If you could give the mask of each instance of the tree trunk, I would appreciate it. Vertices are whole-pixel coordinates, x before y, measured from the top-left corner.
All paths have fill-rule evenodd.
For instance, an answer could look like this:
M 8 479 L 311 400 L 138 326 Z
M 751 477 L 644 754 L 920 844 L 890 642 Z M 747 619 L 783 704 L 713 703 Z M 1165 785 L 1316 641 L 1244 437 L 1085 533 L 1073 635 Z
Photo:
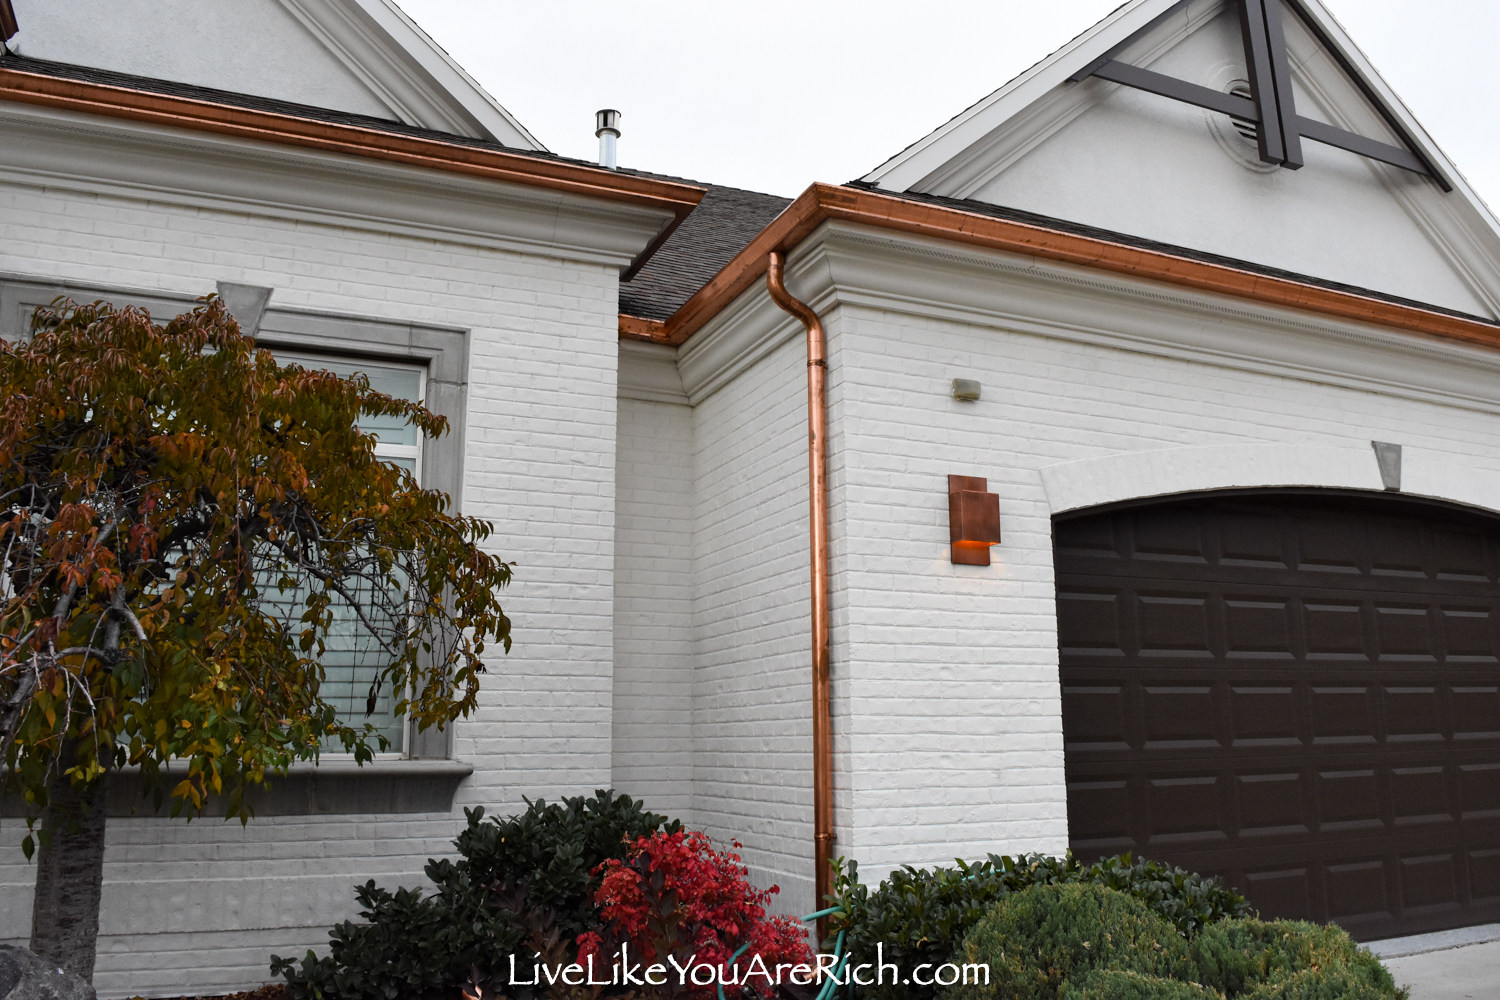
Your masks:
M 48 784 L 48 806 L 42 811 L 41 822 L 47 837 L 39 837 L 30 947 L 32 952 L 91 983 L 96 959 L 105 840 L 106 804 L 109 770 L 88 788 L 76 789 L 66 775 L 56 774 Z M 75 758 L 76 746 L 68 743 L 58 764 L 60 772 Z

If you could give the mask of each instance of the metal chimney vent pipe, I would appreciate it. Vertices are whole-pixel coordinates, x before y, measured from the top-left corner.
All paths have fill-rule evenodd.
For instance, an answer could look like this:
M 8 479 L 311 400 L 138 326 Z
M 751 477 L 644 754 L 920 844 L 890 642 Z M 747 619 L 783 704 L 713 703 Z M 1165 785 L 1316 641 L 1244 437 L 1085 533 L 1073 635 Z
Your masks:
M 600 139 L 599 154 L 599 165 L 612 170 L 617 169 L 616 150 L 616 143 L 620 133 L 618 125 L 620 112 L 613 109 L 602 109 L 596 112 L 596 137 Z

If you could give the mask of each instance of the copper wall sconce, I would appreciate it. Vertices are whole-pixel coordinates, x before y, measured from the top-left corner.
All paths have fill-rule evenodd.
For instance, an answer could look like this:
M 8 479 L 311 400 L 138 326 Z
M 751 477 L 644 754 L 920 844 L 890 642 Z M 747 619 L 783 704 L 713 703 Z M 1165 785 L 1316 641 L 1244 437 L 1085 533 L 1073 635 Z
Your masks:
M 987 491 L 987 482 L 985 478 L 950 475 L 948 479 L 949 485 L 951 563 L 965 565 L 991 565 L 990 547 L 1001 542 L 998 495 Z

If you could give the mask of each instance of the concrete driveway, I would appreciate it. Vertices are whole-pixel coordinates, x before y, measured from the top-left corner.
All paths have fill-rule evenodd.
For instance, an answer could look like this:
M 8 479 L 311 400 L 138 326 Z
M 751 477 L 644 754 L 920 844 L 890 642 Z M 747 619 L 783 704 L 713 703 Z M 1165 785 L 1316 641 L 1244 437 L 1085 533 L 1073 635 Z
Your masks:
M 1399 985 L 1410 987 L 1412 1000 L 1494 1000 L 1500 996 L 1500 923 L 1484 926 L 1370 943 L 1367 947 L 1381 958 Z

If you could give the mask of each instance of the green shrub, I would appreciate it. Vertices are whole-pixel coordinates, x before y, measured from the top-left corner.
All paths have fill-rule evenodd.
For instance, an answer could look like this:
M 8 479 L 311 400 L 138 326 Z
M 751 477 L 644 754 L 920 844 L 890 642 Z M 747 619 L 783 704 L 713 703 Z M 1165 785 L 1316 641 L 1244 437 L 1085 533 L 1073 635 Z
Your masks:
M 1389 973 L 1371 953 L 1358 947 L 1341 928 L 1293 921 L 1266 922 L 1254 919 L 1224 921 L 1206 928 L 1190 943 L 1199 981 L 1232 998 L 1248 1000 L 1393 1000 L 1407 995 L 1398 989 Z
M 1084 976 L 1078 984 L 1066 983 L 1058 995 L 1059 1000 L 1224 1000 L 1221 994 L 1198 984 L 1121 970 L 1095 970 Z
M 601 790 L 592 799 L 570 798 L 561 803 L 530 802 L 524 814 L 485 822 L 483 808 L 465 809 L 467 825 L 454 842 L 460 859 L 429 860 L 424 870 L 435 889 L 425 896 L 420 889 L 385 890 L 370 882 L 355 888 L 363 922 L 346 921 L 330 930 L 330 955 L 319 958 L 310 950 L 301 962 L 272 956 L 271 973 L 285 976 L 293 1000 L 388 1000 L 455 996 L 474 968 L 493 973 L 508 968 L 509 955 L 524 944 L 527 953 L 540 950 L 546 963 L 571 962 L 578 934 L 598 928 L 592 897 L 599 884 L 592 871 L 606 859 L 625 857 L 627 842 L 662 829 L 676 833 L 681 824 L 645 810 L 638 801 Z
M 990 855 L 986 861 L 970 865 L 960 860 L 955 868 L 917 869 L 908 866 L 898 870 L 873 890 L 859 882 L 856 863 L 840 868 L 835 879 L 836 896 L 846 915 L 830 921 L 833 931 L 845 930 L 852 963 L 875 962 L 877 944 L 884 944 L 884 959 L 906 968 L 929 962 L 936 966 L 948 961 L 965 935 L 1001 897 L 1037 885 L 1086 883 L 1099 885 L 1132 895 L 1171 922 L 1182 936 L 1190 936 L 1207 923 L 1250 912 L 1245 900 L 1217 880 L 1151 861 L 1115 857 L 1085 866 L 1070 854 L 1060 858 L 1035 854 L 1016 857 Z M 890 985 L 865 988 L 862 994 L 875 1000 L 928 1000 L 937 994 L 937 986 Z
M 1029 1000 L 1057 996 L 1065 984 L 1101 989 L 1115 988 L 1112 982 L 1082 986 L 1094 970 L 1116 970 L 1169 980 L 1192 981 L 1196 972 L 1187 943 L 1174 926 L 1135 897 L 1093 884 L 1036 885 L 1003 898 L 964 937 L 957 961 L 965 964 L 986 963 L 990 970 L 990 984 L 951 987 L 943 995 L 952 1000 Z

